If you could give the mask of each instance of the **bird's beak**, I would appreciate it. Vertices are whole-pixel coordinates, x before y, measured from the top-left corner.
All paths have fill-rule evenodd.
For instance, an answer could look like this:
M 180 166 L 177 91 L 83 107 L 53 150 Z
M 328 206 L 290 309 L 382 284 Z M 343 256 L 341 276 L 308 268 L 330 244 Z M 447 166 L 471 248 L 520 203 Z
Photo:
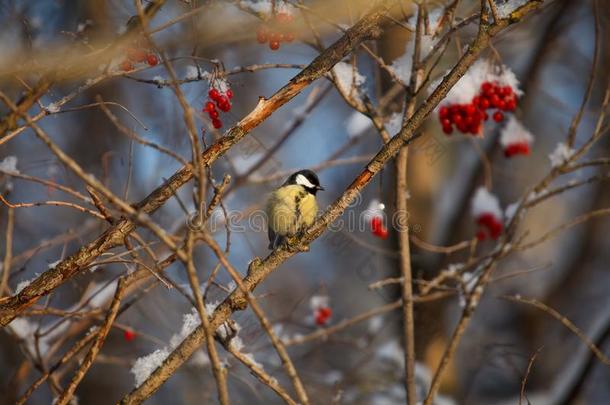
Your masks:
M 317 190 L 321 190 L 324 191 L 325 190 L 324 187 L 323 187 L 320 185 L 319 184 L 316 188 Z

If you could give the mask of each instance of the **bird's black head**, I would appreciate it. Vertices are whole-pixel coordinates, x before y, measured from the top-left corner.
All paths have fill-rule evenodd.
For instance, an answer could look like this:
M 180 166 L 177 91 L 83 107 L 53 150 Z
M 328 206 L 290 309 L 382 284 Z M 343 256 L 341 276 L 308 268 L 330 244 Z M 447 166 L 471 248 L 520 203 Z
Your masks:
M 300 170 L 300 171 L 293 173 L 287 180 L 283 185 L 300 185 L 306 189 L 310 193 L 314 195 L 320 190 L 325 190 L 320 184 L 318 177 L 313 171 L 309 170 Z

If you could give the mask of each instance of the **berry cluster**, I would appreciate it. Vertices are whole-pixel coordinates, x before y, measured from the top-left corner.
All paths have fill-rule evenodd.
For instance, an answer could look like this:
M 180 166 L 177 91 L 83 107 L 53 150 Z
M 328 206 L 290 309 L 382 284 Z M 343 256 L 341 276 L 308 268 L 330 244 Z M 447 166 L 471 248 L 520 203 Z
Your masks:
M 332 312 L 331 308 L 327 306 L 322 306 L 324 307 L 317 308 L 314 312 L 314 318 L 316 325 L 321 326 L 325 326 L 329 321 L 332 316 Z
M 370 224 L 371 222 L 371 232 L 376 236 L 384 240 L 388 238 L 389 234 L 388 229 L 384 226 L 383 222 L 383 218 L 380 216 L 376 216 L 371 219 Z
M 268 42 L 270 50 L 279 50 L 281 42 L 292 42 L 295 38 L 294 32 L 287 30 L 287 26 L 292 22 L 293 18 L 291 14 L 284 12 L 280 12 L 275 15 L 274 21 L 269 26 L 265 25 L 261 26 L 257 31 L 257 41 L 262 44 L 263 44 Z
M 509 145 L 505 147 L 504 152 L 505 157 L 510 157 L 521 154 L 524 155 L 529 155 L 530 153 L 530 147 L 529 143 L 524 141 L 525 142 L 514 143 Z
M 207 112 L 212 122 L 213 127 L 217 129 L 221 128 L 223 124 L 219 117 L 219 113 L 217 108 L 223 112 L 227 112 L 231 110 L 231 104 L 230 100 L 233 96 L 233 92 L 229 87 L 223 93 L 217 88 L 211 88 L 208 93 L 209 98 L 212 99 L 206 102 L 203 108 L 203 112 Z
M 119 66 L 122 71 L 129 71 L 133 70 L 136 64 L 145 63 L 151 66 L 155 66 L 160 62 L 156 54 L 148 50 L 145 50 L 140 47 L 132 46 L 126 49 L 127 58 L 121 62 Z
M 448 135 L 452 134 L 454 127 L 464 134 L 469 133 L 475 135 L 480 134 L 482 130 L 482 122 L 489 118 L 487 110 L 496 109 L 491 118 L 496 122 L 501 122 L 504 118 L 504 112 L 515 111 L 517 104 L 517 96 L 511 86 L 502 86 L 497 82 L 484 81 L 480 87 L 480 93 L 473 98 L 471 103 L 465 104 L 461 104 L 445 105 L 439 109 L 439 118 L 444 133 Z
M 479 227 L 479 229 L 476 236 L 479 241 L 485 240 L 488 236 L 494 240 L 498 239 L 503 229 L 503 225 L 502 221 L 497 218 L 493 213 L 485 212 L 480 215 L 477 219 L 477 223 Z
M 125 329 L 123 335 L 125 341 L 129 342 L 134 341 L 137 335 L 135 331 L 133 329 L 129 328 L 130 329 Z

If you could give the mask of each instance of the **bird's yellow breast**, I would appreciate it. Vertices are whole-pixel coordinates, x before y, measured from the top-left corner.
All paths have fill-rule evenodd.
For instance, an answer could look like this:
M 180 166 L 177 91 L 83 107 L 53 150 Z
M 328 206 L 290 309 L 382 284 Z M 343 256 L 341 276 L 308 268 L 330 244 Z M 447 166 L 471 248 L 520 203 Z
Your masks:
M 293 235 L 310 226 L 314 221 L 316 217 L 318 209 L 317 203 L 315 197 L 309 193 L 300 185 L 287 185 L 279 188 L 270 195 L 267 205 L 268 226 L 276 233 L 280 235 Z

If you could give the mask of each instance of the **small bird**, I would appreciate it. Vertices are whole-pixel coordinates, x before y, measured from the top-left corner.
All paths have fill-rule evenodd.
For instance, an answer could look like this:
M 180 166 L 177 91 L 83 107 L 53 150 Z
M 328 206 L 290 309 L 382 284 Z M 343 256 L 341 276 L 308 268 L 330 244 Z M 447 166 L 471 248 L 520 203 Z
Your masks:
M 317 214 L 318 208 L 315 196 L 319 190 L 325 190 L 320 184 L 317 174 L 310 170 L 301 170 L 290 175 L 283 185 L 269 195 L 266 208 L 269 242 L 269 249 L 273 250 L 286 242 L 286 237 L 293 236 L 303 231 L 313 223 Z

